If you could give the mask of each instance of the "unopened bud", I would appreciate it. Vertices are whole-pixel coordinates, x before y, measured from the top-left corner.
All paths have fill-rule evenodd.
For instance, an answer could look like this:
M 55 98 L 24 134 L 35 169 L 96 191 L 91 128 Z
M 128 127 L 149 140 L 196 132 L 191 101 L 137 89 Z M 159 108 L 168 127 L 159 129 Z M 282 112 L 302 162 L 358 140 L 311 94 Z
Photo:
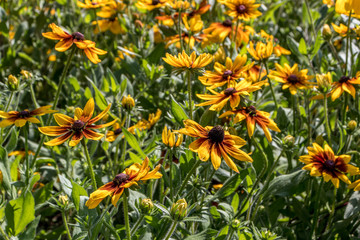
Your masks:
M 328 74 L 316 74 L 316 78 L 318 87 L 319 87 L 319 91 L 323 93 L 327 93 L 327 91 L 331 88 L 332 82 L 332 76 L 330 72 L 326 73 Z
M 357 126 L 357 122 L 353 120 L 352 120 L 350 121 L 349 121 L 347 126 L 350 131 L 354 131 L 355 130 Z
M 29 72 L 25 70 L 21 70 L 20 74 L 23 76 L 24 76 L 25 79 L 28 79 L 32 77 L 32 74 Z
M 67 205 L 69 201 L 68 196 L 66 195 L 60 195 L 59 198 L 59 202 L 64 205 Z
M 9 75 L 8 78 L 7 85 L 11 91 L 14 91 L 18 89 L 19 85 L 19 81 L 15 76 L 11 75 Z
M 236 230 L 239 228 L 241 223 L 240 220 L 236 219 L 234 219 L 231 224 L 232 228 L 234 228 Z
M 172 216 L 174 220 L 179 221 L 177 220 L 182 220 L 187 214 L 187 203 L 185 199 L 181 199 L 174 203 L 173 204 L 171 210 L 171 216 Z
M 141 211 L 145 214 L 146 214 L 150 213 L 153 208 L 153 205 L 154 207 L 152 200 L 148 198 L 146 199 L 142 199 L 140 207 Z
M 332 34 L 330 26 L 327 24 L 326 23 L 323 27 L 322 34 L 322 36 L 326 39 L 330 37 L 331 37 Z
M 134 106 L 135 106 L 135 102 L 133 98 L 129 95 L 126 97 L 125 95 L 122 99 L 122 107 L 126 109 L 127 111 L 131 111 Z
M 293 136 L 289 135 L 285 137 L 284 137 L 283 141 L 285 146 L 289 148 L 290 148 L 294 147 L 295 143 L 295 138 Z

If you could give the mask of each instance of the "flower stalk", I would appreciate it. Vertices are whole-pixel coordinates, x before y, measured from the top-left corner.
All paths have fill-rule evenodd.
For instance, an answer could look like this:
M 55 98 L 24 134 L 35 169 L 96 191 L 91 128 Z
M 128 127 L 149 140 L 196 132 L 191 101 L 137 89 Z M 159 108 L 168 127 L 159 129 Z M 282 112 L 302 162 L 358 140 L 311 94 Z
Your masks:
M 72 240 L 72 239 L 69 228 L 67 221 L 67 217 L 65 211 L 66 210 L 62 210 L 62 215 L 63 223 L 65 227 L 68 239 L 71 240 Z
M 164 239 L 167 240 L 171 237 L 175 230 L 178 222 L 177 221 L 173 221 L 172 225 L 171 226 Z
M 93 189 L 96 190 L 97 188 L 97 186 L 94 172 L 92 164 L 90 157 L 85 141 L 84 137 L 81 141 L 87 162 L 87 163 L 89 167 L 90 174 L 92 182 Z
M 271 80 L 268 77 L 268 82 L 270 87 L 271 93 L 275 104 L 276 112 L 277 112 L 279 107 L 275 96 L 275 92 L 274 92 Z M 269 73 L 269 69 L 266 61 L 263 63 L 265 64 L 266 72 L 267 76 Z
M 190 110 L 189 115 L 190 119 L 193 120 L 193 113 L 192 96 L 192 92 L 191 77 L 191 73 L 189 72 L 187 72 L 187 80 L 188 90 L 189 106 Z
M 183 182 L 182 183 L 182 184 L 177 193 L 177 194 L 179 197 L 182 191 L 183 191 L 191 176 L 196 170 L 199 165 L 200 165 L 201 161 L 202 160 L 196 160 L 196 161 L 193 166 L 188 173 L 185 178 Z
M 325 93 L 324 95 L 324 109 L 325 121 L 325 125 L 328 138 L 329 143 L 331 146 L 331 131 L 329 123 L 328 114 L 327 97 Z
M 129 221 L 128 206 L 128 201 L 127 196 L 126 196 L 128 191 L 126 190 L 125 189 L 125 194 L 123 194 L 123 205 L 124 215 L 125 225 L 127 240 L 131 240 L 131 233 Z

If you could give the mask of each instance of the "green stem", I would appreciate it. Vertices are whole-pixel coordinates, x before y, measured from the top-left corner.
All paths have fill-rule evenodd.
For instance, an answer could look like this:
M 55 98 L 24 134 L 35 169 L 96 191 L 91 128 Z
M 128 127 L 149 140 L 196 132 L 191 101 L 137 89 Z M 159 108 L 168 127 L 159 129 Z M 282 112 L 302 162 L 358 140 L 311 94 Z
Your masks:
M 143 220 L 145 216 L 146 215 L 142 214 L 140 216 L 131 230 L 131 236 L 136 232 L 139 226 Z
M 191 80 L 191 76 L 190 72 L 187 73 L 187 77 L 188 93 L 189 103 L 190 111 L 189 116 L 192 121 L 193 119 L 193 113 L 192 98 L 192 91 Z
M 296 136 L 296 112 L 297 114 L 296 107 L 296 96 L 294 95 L 292 95 L 293 113 L 293 135 Z
M 191 176 L 196 170 L 199 165 L 200 165 L 201 161 L 202 160 L 196 160 L 196 161 L 193 166 L 188 173 L 185 178 L 184 181 L 183 181 L 181 186 L 177 193 L 177 194 L 179 197 L 181 193 L 184 189 Z
M 30 173 L 29 159 L 28 154 L 28 135 L 29 125 L 27 122 L 23 128 L 24 132 L 25 144 L 25 155 L 26 171 L 26 183 L 29 183 Z
M 127 240 L 131 240 L 131 234 L 129 221 L 128 206 L 128 202 L 127 197 L 125 192 L 124 191 L 123 198 L 123 204 L 124 214 L 125 224 Z
M 77 48 L 73 46 L 73 48 L 70 53 L 68 57 L 67 61 L 61 76 L 60 79 L 56 94 L 55 95 L 54 102 L 52 107 L 53 111 L 55 109 L 58 102 L 59 98 L 63 83 L 64 83 L 66 75 L 70 66 L 71 61 L 74 55 Z M 32 162 L 31 167 L 33 167 L 40 152 L 42 146 L 44 142 L 46 135 L 43 134 L 41 138 L 40 142 L 36 151 Z M 48 126 L 50 123 L 52 118 L 50 117 L 49 117 L 46 122 L 46 126 Z
M 273 99 L 275 104 L 276 110 L 277 111 L 279 107 L 275 96 L 275 92 L 274 92 L 272 84 L 270 79 L 268 79 L 268 81 L 270 88 Z M 269 74 L 269 70 L 268 67 L 267 62 L 264 62 L 266 68 L 266 72 L 267 76 Z
M 347 38 L 346 47 L 346 57 L 345 62 L 346 60 L 345 67 L 345 76 L 347 76 L 348 66 L 348 58 L 350 43 L 350 28 L 351 18 L 352 12 L 350 11 L 349 17 L 347 25 L 347 31 L 346 40 Z
M 10 96 L 4 111 L 7 112 L 11 104 L 12 100 L 14 96 L 14 91 L 11 91 Z M 3 132 L 4 128 L 1 128 L 0 138 L 0 142 L 3 142 Z
M 308 97 L 306 97 L 306 103 L 307 117 L 308 133 L 309 142 L 308 145 L 311 145 L 312 143 L 312 131 L 311 122 L 312 124 L 311 111 L 310 102 Z M 308 93 L 307 96 L 309 96 Z
M 63 221 L 66 231 L 67 235 L 69 240 L 73 240 L 72 239 L 68 225 L 67 220 L 66 213 L 65 215 L 65 210 L 63 210 L 62 213 L 62 217 Z
M 169 147 L 169 159 L 168 157 L 170 169 L 169 172 L 169 177 L 170 193 L 170 199 L 173 200 L 173 187 L 172 176 L 173 160 L 172 162 L 173 158 L 173 153 L 171 149 Z
M 342 61 L 337 53 L 337 52 L 332 42 L 331 43 L 331 39 L 327 41 L 330 47 L 332 53 L 337 60 L 338 64 L 341 64 Z M 344 68 L 340 68 L 343 74 L 345 74 L 345 73 L 343 69 Z
M 29 85 L 31 97 L 34 104 L 36 108 L 39 108 L 40 106 L 37 101 L 36 98 L 35 91 L 34 91 L 32 83 L 29 84 Z M 43 120 L 41 116 L 39 116 L 41 126 L 43 127 L 44 125 Z
M 10 240 L 6 233 L 4 231 L 1 227 L 0 225 L 0 232 L 4 239 L 6 240 Z
M 165 240 L 167 240 L 171 237 L 175 230 L 178 222 L 177 221 L 173 221 L 172 225 L 171 226 L 164 239 Z
M 311 232 L 311 236 L 312 234 L 313 239 L 316 239 L 316 231 L 318 218 L 319 208 L 320 193 L 323 185 L 324 180 L 325 179 L 321 178 L 321 182 L 320 183 L 317 192 L 316 190 L 315 204 L 313 220 L 312 225 Z
M 334 218 L 335 208 L 336 202 L 337 188 L 334 188 L 334 197 L 331 210 L 328 220 L 326 228 L 326 230 L 327 232 L 330 228 L 332 222 L 333 216 Z
M 86 157 L 87 163 L 89 167 L 90 174 L 92 182 L 93 189 L 96 190 L 97 188 L 97 186 L 94 172 L 92 164 L 90 157 L 85 141 L 84 137 L 81 141 L 81 143 L 83 147 L 84 152 Z
M 120 172 L 121 172 L 125 169 L 125 165 L 126 149 L 127 141 L 125 137 L 124 137 L 122 146 L 121 155 L 120 162 L 121 160 L 119 167 L 120 165 Z M 130 112 L 126 112 L 125 116 L 126 120 L 125 126 L 126 130 L 129 128 L 130 122 Z
M 324 95 L 324 109 L 325 121 L 325 125 L 328 138 L 329 145 L 331 146 L 331 131 L 329 123 L 328 114 L 327 97 L 325 93 Z
M 342 120 L 343 125 L 345 125 L 347 109 L 348 101 L 348 95 L 345 91 L 344 94 L 344 96 L 345 100 L 343 105 Z
M 179 34 L 180 50 L 181 54 L 183 50 L 182 37 L 181 22 L 182 21 L 181 18 L 181 10 L 183 9 L 179 8 L 178 17 L 178 28 Z
M 115 229 L 108 223 L 104 220 L 103 222 L 104 224 L 110 231 L 117 240 L 121 240 L 121 239 Z
M 305 2 L 308 14 L 310 19 L 312 30 L 313 36 L 315 41 L 316 37 L 316 33 L 314 24 L 312 16 L 310 9 L 309 3 L 308 0 L 305 0 Z

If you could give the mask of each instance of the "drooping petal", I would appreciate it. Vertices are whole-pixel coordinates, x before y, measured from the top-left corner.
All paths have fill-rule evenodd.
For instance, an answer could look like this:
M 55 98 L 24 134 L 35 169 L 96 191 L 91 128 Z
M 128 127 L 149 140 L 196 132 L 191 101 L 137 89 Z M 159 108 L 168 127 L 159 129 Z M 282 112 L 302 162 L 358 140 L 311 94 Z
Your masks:
M 84 136 L 89 139 L 94 140 L 100 140 L 104 135 L 105 134 L 101 134 L 93 131 L 89 129 L 85 129 L 83 132 Z
M 44 143 L 45 145 L 50 146 L 54 146 L 59 145 L 63 143 L 70 138 L 73 133 L 70 131 L 65 134 L 61 136 L 50 141 Z

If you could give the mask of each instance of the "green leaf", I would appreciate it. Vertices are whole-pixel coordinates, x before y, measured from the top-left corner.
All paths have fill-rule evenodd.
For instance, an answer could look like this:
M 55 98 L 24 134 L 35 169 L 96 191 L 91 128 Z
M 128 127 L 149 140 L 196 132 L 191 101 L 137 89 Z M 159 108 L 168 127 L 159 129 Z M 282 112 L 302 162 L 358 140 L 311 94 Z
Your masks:
M 314 46 L 314 47 L 311 53 L 311 59 L 313 59 L 319 51 L 321 47 L 321 46 L 324 42 L 323 38 L 322 38 L 321 34 L 318 33 L 317 36 Z
M 7 232 L 12 235 L 15 236 L 24 230 L 27 225 L 35 219 L 35 204 L 34 199 L 31 192 L 27 191 L 25 194 L 21 195 L 18 199 L 12 200 L 8 203 L 5 210 L 5 214 L 7 223 Z
M 176 121 L 182 125 L 183 125 L 183 120 L 185 120 L 189 118 L 182 107 L 180 105 L 173 97 L 171 94 L 171 111 L 174 116 Z
M 221 187 L 219 191 L 218 190 L 214 196 L 214 198 L 218 198 L 219 197 L 224 198 L 230 195 L 235 192 L 235 191 L 240 185 L 242 181 L 241 176 L 240 174 L 234 174 L 234 175 L 226 180 L 223 186 L 224 187 Z
M 236 193 L 233 197 L 231 204 L 231 205 L 233 209 L 234 213 L 236 213 L 238 209 L 240 200 L 239 199 L 239 195 Z
M 94 83 L 91 79 L 87 78 L 87 79 L 92 85 L 95 92 L 95 101 L 97 106 L 102 110 L 104 110 L 108 105 L 108 104 L 105 98 L 101 92 Z
M 18 139 L 17 133 L 15 128 L 12 128 L 11 131 L 11 133 L 9 141 L 6 146 L 6 151 L 10 153 L 11 152 L 16 148 Z
M 142 150 L 135 136 L 131 133 L 125 128 L 122 128 L 122 132 L 124 133 L 126 141 L 130 144 L 129 145 L 141 155 L 141 157 L 145 158 L 146 156 L 144 152 Z
M 11 182 L 11 178 L 10 169 L 9 163 L 7 155 L 8 155 L 6 149 L 0 146 L 0 171 L 2 172 L 3 178 L 3 185 L 6 191 L 10 191 L 11 187 L 10 182 Z
M 108 68 L 107 67 L 107 71 L 106 69 L 108 76 L 108 77 L 110 80 L 110 84 L 112 92 L 116 92 L 118 87 L 117 88 L 117 83 L 116 78 L 112 71 Z
M 69 80 L 69 82 L 72 86 L 77 93 L 80 89 L 80 86 L 77 79 L 73 77 L 70 77 Z
M 305 38 L 301 38 L 299 45 L 299 52 L 304 55 L 307 55 L 307 48 L 306 43 L 304 39 Z
M 80 197 L 81 196 L 88 196 L 86 190 L 81 186 L 75 182 L 71 180 L 72 186 L 72 195 L 71 193 L 72 199 L 77 210 L 78 211 L 79 211 Z
M 36 235 L 36 230 L 40 221 L 41 217 L 42 216 L 37 216 L 36 218 L 29 226 L 25 231 L 18 236 L 18 239 L 35 239 Z
M 209 126 L 212 120 L 216 119 L 216 114 L 218 114 L 214 111 L 209 110 L 210 106 L 203 114 L 200 119 L 199 124 L 203 126 Z

